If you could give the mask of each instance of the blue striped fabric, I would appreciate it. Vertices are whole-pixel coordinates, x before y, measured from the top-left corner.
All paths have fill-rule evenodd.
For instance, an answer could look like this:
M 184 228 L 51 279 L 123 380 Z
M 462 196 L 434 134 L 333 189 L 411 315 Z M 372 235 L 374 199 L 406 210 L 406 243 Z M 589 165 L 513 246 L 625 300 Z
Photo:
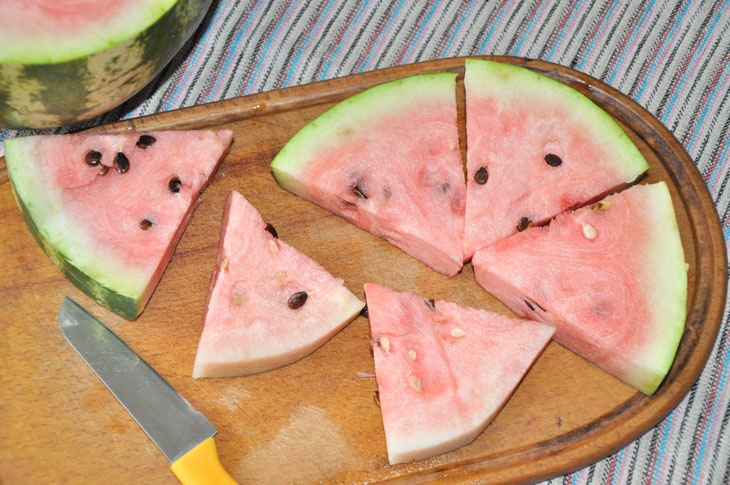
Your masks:
M 688 150 L 704 179 L 719 212 L 726 241 L 730 232 L 730 163 L 727 152 L 730 145 L 730 0 L 686 1 L 648 0 L 629 2 L 616 0 L 520 1 L 375 0 L 249 1 L 222 0 L 215 2 L 201 29 L 157 80 L 118 109 L 73 129 L 244 95 L 408 63 L 432 59 L 483 54 L 508 55 L 537 58 L 572 67 L 601 80 L 636 100 L 665 124 Z M 718 340 L 701 378 L 675 410 L 647 434 L 608 458 L 550 483 L 730 483 L 730 388 L 727 377 L 730 360 L 730 326 L 726 312 Z M 26 134 L 2 129 L 0 139 Z

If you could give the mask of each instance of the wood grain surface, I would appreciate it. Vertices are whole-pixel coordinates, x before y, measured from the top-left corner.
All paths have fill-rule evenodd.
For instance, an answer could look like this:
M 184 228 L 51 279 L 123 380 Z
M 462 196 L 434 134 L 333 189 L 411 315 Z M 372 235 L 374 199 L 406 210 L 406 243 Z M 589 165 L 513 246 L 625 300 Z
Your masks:
M 725 248 L 714 206 L 693 162 L 667 129 L 631 100 L 598 81 L 563 67 L 539 61 L 500 57 L 490 59 L 526 66 L 570 85 L 593 99 L 619 121 L 651 164 L 644 183 L 666 180 L 671 190 L 689 269 L 687 328 L 670 374 L 654 396 L 646 397 L 553 342 L 535 364 L 499 415 L 473 443 L 451 453 L 404 465 L 389 466 L 379 409 L 372 400 L 377 382 L 358 373 L 374 373 L 367 319 L 359 317 L 313 355 L 291 365 L 260 375 L 239 378 L 194 380 L 191 376 L 209 282 L 215 263 L 224 200 L 231 189 L 240 191 L 278 231 L 280 238 L 314 258 L 364 300 L 363 283 L 373 282 L 435 298 L 509 314 L 508 309 L 476 285 L 470 263 L 454 278 L 446 278 L 391 246 L 318 207 L 280 189 L 269 170 L 269 162 L 293 133 L 333 104 L 371 85 L 416 73 L 463 70 L 464 59 L 448 59 L 402 66 L 130 120 L 98 128 L 106 131 L 207 128 L 232 128 L 236 142 L 204 194 L 167 270 L 142 316 L 129 322 L 95 304 L 61 275 L 35 242 L 19 214 L 6 176 L 0 179 L 0 262 L 4 274 L 0 304 L 0 484 L 48 483 L 177 483 L 163 456 L 63 338 L 55 318 L 63 296 L 70 295 L 102 320 L 155 368 L 218 428 L 217 444 L 223 465 L 241 483 L 369 483 L 375 481 L 459 481 L 477 477 L 489 482 L 535 480 L 565 473 L 597 461 L 644 433 L 676 406 L 699 376 L 719 330 L 727 283 Z M 464 138 L 463 82 L 458 85 L 460 132 Z

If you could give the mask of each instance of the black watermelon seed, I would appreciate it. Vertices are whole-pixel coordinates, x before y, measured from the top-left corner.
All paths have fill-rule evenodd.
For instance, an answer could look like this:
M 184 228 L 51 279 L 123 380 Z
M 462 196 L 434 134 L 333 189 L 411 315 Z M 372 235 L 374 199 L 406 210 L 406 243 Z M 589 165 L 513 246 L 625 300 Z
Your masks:
M 308 298 L 308 294 L 304 291 L 300 291 L 291 295 L 287 303 L 290 309 L 297 309 L 303 306 Z
M 278 239 L 278 234 L 273 225 L 269 223 L 267 223 L 265 229 L 265 230 L 269 232 L 273 237 Z
M 147 231 L 153 224 L 153 222 L 147 219 L 145 219 L 141 221 L 140 224 L 141 229 Z
M 535 311 L 535 309 L 531 303 L 530 302 L 530 301 L 523 299 L 523 300 L 527 306 L 528 306 L 531 311 Z
M 118 152 L 114 160 L 114 165 L 116 169 L 119 173 L 125 173 L 129 170 L 130 166 L 129 160 L 123 152 Z
M 431 299 L 425 301 L 427 307 L 431 310 L 435 310 L 435 300 Z
M 106 175 L 109 169 L 109 167 L 105 165 L 103 165 L 98 174 L 99 176 L 103 176 Z
M 155 143 L 156 142 L 156 138 L 152 136 L 148 135 L 141 135 L 139 139 L 136 144 L 139 147 L 145 149 L 149 147 Z
M 486 168 L 487 167 L 480 167 L 476 172 L 474 176 L 475 181 L 479 184 L 482 185 L 486 183 L 488 179 L 488 172 Z
M 558 156 L 554 154 L 550 153 L 549 152 L 544 158 L 547 164 L 552 167 L 557 167 L 561 165 L 562 163 L 562 159 Z
M 99 165 L 101 161 L 102 155 L 99 151 L 91 150 L 86 154 L 85 159 L 86 163 L 91 166 L 95 166 Z
M 448 193 L 450 188 L 450 186 L 449 182 L 442 182 L 438 187 L 439 191 L 444 194 Z
M 360 314 L 358 315 L 365 317 L 365 318 L 369 318 L 368 308 L 367 305 L 365 305 L 360 312 Z
M 532 226 L 532 222 L 526 217 L 522 217 L 519 222 L 517 226 L 517 231 L 523 231 L 531 226 Z
M 368 199 L 368 198 L 360 188 L 358 185 L 355 185 L 352 190 L 357 196 L 363 199 Z
M 174 178 L 169 181 L 168 186 L 169 189 L 172 193 L 176 194 L 180 192 L 181 182 L 178 178 Z
M 374 403 L 380 408 L 381 405 L 380 404 L 379 391 L 375 390 L 377 391 L 374 391 L 373 396 Z

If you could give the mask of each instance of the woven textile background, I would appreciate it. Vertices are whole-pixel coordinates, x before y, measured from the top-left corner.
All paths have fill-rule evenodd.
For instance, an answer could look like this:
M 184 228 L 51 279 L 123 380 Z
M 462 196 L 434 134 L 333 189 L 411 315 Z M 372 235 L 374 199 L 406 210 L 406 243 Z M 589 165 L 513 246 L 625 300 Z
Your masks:
M 730 144 L 730 0 L 698 1 L 533 0 L 523 1 L 368 0 L 250 1 L 221 0 L 214 3 L 202 27 L 157 80 L 117 110 L 74 129 L 112 121 L 413 62 L 448 57 L 476 55 L 509 55 L 543 59 L 576 69 L 609 84 L 638 102 L 667 126 L 695 160 L 719 211 L 726 242 L 730 231 L 730 162 L 727 157 Z M 548 483 L 730 483 L 730 350 L 730 327 L 727 310 L 718 341 L 700 380 L 676 409 L 648 433 L 604 461 Z M 0 139 L 25 133 L 2 130 Z

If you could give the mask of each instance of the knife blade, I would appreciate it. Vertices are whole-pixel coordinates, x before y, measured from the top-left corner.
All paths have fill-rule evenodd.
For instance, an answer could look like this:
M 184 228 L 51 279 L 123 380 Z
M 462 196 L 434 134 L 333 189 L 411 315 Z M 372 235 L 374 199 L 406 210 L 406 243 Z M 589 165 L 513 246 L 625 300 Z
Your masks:
M 172 471 L 183 484 L 196 484 L 215 483 L 236 484 L 220 464 L 213 437 L 218 431 L 204 416 L 191 405 L 161 376 L 106 326 L 69 297 L 65 297 L 61 305 L 58 318 L 61 330 L 66 339 L 129 413 L 170 462 Z

